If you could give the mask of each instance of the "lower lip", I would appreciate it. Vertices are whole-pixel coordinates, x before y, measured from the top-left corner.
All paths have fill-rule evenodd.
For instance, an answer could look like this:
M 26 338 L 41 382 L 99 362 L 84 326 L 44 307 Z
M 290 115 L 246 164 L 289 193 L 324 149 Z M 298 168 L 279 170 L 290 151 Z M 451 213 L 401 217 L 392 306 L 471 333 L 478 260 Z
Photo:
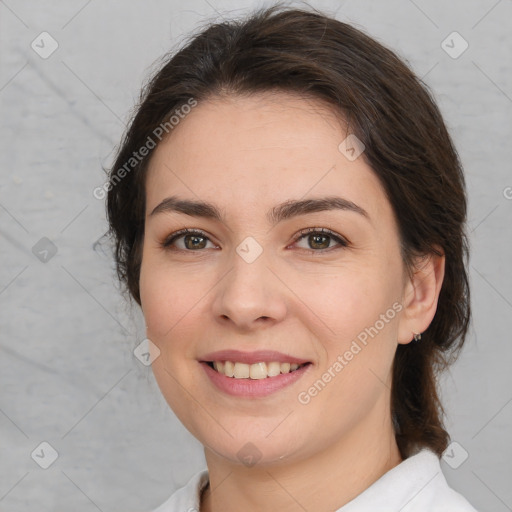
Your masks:
M 307 364 L 292 372 L 262 379 L 239 379 L 232 377 L 228 377 L 218 372 L 212 368 L 205 362 L 201 362 L 201 365 L 215 386 L 220 390 L 230 395 L 234 396 L 254 398 L 267 396 L 284 388 L 291 385 L 301 378 L 308 370 L 312 363 Z

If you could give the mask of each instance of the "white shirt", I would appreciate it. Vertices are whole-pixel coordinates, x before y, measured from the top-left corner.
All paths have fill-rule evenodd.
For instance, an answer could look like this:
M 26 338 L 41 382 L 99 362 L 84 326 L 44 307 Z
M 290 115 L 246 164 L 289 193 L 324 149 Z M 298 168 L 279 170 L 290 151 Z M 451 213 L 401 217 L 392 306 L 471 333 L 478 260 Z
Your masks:
M 442 472 L 439 459 L 433 451 L 426 448 L 404 460 L 386 473 L 355 498 L 340 508 L 335 512 L 477 512 L 465 498 L 449 486 Z M 200 498 L 202 491 L 208 482 L 208 470 L 203 470 L 192 477 L 185 487 L 180 488 L 165 502 L 151 512 L 199 512 Z

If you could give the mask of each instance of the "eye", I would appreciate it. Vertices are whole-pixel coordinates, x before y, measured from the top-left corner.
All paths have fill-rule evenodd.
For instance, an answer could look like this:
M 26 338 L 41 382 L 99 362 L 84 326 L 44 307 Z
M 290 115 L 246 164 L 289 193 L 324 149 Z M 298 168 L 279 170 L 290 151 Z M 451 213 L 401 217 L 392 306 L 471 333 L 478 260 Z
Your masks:
M 348 247 L 349 243 L 346 239 L 330 230 L 325 228 L 307 228 L 300 231 L 299 236 L 297 236 L 294 243 L 307 237 L 307 241 L 308 247 L 304 247 L 302 248 L 310 252 L 322 252 L 328 249 L 332 249 L 331 242 L 333 241 L 337 242 L 339 246 Z
M 182 239 L 182 245 L 177 247 L 177 250 L 189 251 L 190 252 L 201 249 L 204 249 L 209 239 L 205 233 L 199 230 L 182 229 L 172 234 L 161 243 L 162 247 L 167 249 L 176 244 L 176 241 Z
M 330 245 L 332 241 L 336 242 L 338 246 L 349 247 L 349 242 L 341 236 L 326 228 L 307 228 L 300 231 L 297 237 L 295 237 L 294 244 L 303 239 L 307 238 L 308 247 L 302 247 L 302 249 L 312 252 L 321 252 L 334 248 Z M 199 230 L 183 229 L 168 236 L 161 244 L 163 248 L 168 249 L 174 246 L 175 250 L 179 250 L 191 252 L 197 252 L 202 249 L 205 249 L 209 241 L 216 247 L 209 239 L 207 234 Z M 175 242 L 180 241 L 181 246 Z

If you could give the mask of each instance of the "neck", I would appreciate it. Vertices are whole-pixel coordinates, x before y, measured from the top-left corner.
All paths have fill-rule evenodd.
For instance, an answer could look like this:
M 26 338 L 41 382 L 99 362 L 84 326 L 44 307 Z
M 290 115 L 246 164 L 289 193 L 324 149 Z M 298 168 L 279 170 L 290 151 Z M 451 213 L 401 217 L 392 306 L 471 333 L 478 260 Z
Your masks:
M 377 406 L 373 412 L 335 443 L 307 458 L 267 465 L 257 464 L 252 467 L 246 467 L 221 456 L 205 447 L 205 455 L 209 473 L 209 485 L 203 494 L 200 512 L 233 512 L 243 510 L 248 512 L 264 510 L 279 510 L 283 512 L 301 512 L 308 510 L 323 512 L 336 510 L 356 497 L 384 474 L 402 461 L 395 437 L 390 415 L 387 415 L 384 429 L 382 419 L 383 409 Z

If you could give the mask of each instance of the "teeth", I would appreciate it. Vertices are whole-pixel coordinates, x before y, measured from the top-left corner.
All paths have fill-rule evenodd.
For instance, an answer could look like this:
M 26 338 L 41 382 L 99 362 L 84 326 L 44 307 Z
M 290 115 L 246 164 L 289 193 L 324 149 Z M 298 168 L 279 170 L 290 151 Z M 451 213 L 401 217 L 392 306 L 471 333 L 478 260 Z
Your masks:
M 224 364 L 224 375 L 225 375 L 229 377 L 234 377 L 234 363 L 233 363 L 229 361 L 225 361 Z M 223 371 L 218 370 L 221 374 L 222 372 Z
M 267 373 L 269 377 L 278 376 L 281 372 L 281 366 L 279 362 L 271 362 L 267 364 Z
M 261 363 L 257 363 L 250 365 L 250 378 L 253 379 L 263 379 L 267 377 L 267 366 L 265 362 L 259 362 Z M 243 365 L 246 366 L 248 365 Z
M 249 378 L 250 376 L 250 366 L 242 363 L 236 362 L 234 366 L 234 377 L 237 378 Z
M 233 377 L 239 379 L 263 379 L 269 377 L 274 377 L 281 374 L 289 373 L 298 369 L 300 365 L 296 363 L 280 363 L 275 361 L 266 363 L 264 362 L 260 362 L 253 364 L 247 364 L 239 362 L 225 361 L 214 361 L 213 365 L 216 371 L 228 377 Z

